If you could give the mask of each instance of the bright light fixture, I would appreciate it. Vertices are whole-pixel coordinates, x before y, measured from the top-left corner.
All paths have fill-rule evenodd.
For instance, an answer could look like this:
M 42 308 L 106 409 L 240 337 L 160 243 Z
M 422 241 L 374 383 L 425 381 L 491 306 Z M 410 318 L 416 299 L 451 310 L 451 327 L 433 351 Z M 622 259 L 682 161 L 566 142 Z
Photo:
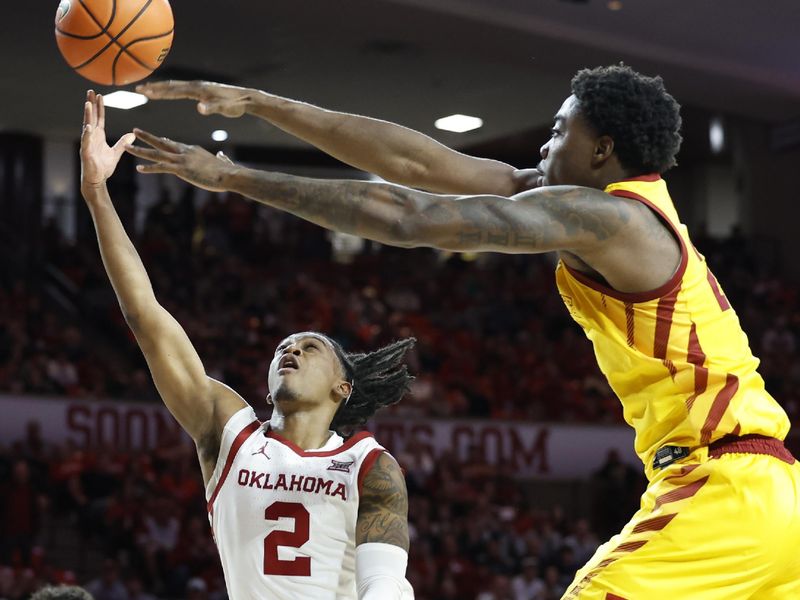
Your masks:
M 479 128 L 484 124 L 481 118 L 460 114 L 454 114 L 436 120 L 434 124 L 436 128 L 443 130 L 460 133 L 470 131 Z
M 725 129 L 721 117 L 714 117 L 710 120 L 709 129 L 709 140 L 711 149 L 713 154 L 719 154 L 725 149 Z
M 103 97 L 105 106 L 127 110 L 140 106 L 148 102 L 147 97 L 141 94 L 125 91 L 116 91 Z
M 222 142 L 226 141 L 229 137 L 228 131 L 223 130 L 214 130 L 211 135 L 212 139 L 217 142 Z

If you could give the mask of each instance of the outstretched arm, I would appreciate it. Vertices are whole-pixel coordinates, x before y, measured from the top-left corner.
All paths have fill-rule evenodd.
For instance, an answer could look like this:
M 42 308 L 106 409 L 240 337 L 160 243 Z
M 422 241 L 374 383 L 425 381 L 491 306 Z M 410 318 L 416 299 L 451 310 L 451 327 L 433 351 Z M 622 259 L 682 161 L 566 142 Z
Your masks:
M 248 114 L 260 117 L 286 132 L 315 146 L 330 155 L 354 167 L 377 175 L 388 181 L 438 193 L 471 194 L 487 193 L 508 196 L 537 186 L 539 173 L 533 169 L 519 170 L 503 162 L 469 156 L 456 151 L 421 133 L 393 123 L 373 118 L 329 110 L 254 89 L 200 81 L 166 81 L 139 85 L 136 89 L 151 99 L 190 99 L 198 101 L 198 111 L 202 114 L 221 114 L 232 118 Z
M 135 135 L 152 148 L 126 146 L 129 152 L 151 162 L 137 167 L 143 173 L 171 173 L 194 185 L 214 191 L 232 191 L 327 228 L 402 247 L 432 247 L 455 251 L 518 253 L 539 253 L 557 251 L 578 257 L 589 272 L 595 271 L 618 291 L 637 292 L 655 289 L 669 280 L 680 260 L 680 246 L 654 213 L 637 201 L 613 196 L 596 189 L 574 186 L 546 186 L 509 197 L 490 195 L 453 196 L 432 194 L 397 185 L 373 182 L 312 179 L 239 167 L 225 158 L 215 157 L 198 146 L 189 146 L 137 130 Z
M 412 597 L 410 587 L 405 577 L 409 545 L 407 516 L 408 510 L 408 496 L 402 471 L 396 461 L 389 454 L 382 453 L 364 478 L 359 500 L 359 508 L 356 529 L 356 579 L 360 600 L 398 600 Z
M 143 173 L 171 173 L 194 185 L 213 191 L 232 191 L 332 230 L 348 233 L 387 244 L 408 247 L 424 246 L 456 251 L 488 251 L 512 253 L 529 253 L 584 249 L 605 241 L 617 233 L 631 219 L 629 203 L 594 189 L 571 186 L 543 187 L 511 197 L 491 195 L 458 196 L 433 194 L 393 184 L 358 181 L 313 179 L 239 167 L 223 157 L 212 155 L 200 147 L 182 144 L 136 129 L 137 137 L 152 147 L 126 146 L 129 153 L 151 162 L 137 167 Z
M 214 437 L 231 415 L 246 404 L 237 394 L 222 384 L 207 377 L 200 359 L 181 326 L 156 300 L 149 278 L 137 252 L 124 229 L 110 198 L 105 181 L 113 172 L 126 144 L 134 140 L 132 134 L 125 135 L 112 149 L 106 144 L 104 126 L 105 114 L 102 97 L 90 91 L 84 109 L 84 126 L 81 141 L 81 189 L 95 226 L 101 257 L 127 323 L 131 328 L 146 359 L 157 388 L 167 407 L 191 437 L 196 441 L 201 452 L 204 473 L 210 476 L 216 459 Z

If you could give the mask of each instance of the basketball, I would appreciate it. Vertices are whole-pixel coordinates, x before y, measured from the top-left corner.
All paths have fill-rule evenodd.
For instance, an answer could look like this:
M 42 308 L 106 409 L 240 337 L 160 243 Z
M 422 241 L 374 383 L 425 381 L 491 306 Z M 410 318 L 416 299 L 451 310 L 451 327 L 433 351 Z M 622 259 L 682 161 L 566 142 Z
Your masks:
M 174 28 L 173 14 L 168 0 L 60 0 L 55 20 L 55 34 L 59 50 L 69 66 L 83 77 L 99 84 L 121 86 L 143 79 L 160 66 L 171 48 Z

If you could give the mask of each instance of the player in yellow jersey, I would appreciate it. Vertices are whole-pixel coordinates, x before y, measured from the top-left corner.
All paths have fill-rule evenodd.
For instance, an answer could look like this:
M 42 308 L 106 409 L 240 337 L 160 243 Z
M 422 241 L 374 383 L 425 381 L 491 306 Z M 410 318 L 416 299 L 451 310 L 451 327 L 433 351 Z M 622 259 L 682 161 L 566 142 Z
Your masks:
M 252 90 L 207 83 L 166 82 L 141 87 L 150 98 L 193 98 L 202 114 L 258 115 L 349 163 L 401 184 L 314 180 L 243 168 L 199 148 L 136 132 L 149 147 L 130 148 L 131 153 L 150 162 L 139 169 L 147 173 L 172 173 L 205 189 L 234 191 L 326 227 L 398 246 L 425 246 L 457 251 L 523 253 L 558 252 L 557 285 L 566 305 L 594 345 L 598 362 L 622 402 L 625 419 L 636 431 L 636 447 L 650 481 L 639 510 L 621 533 L 599 548 L 566 592 L 564 599 L 691 600 L 786 600 L 800 596 L 800 466 L 782 444 L 789 428 L 788 417 L 767 391 L 734 310 L 679 219 L 661 175 L 674 165 L 681 140 L 679 107 L 659 78 L 649 78 L 622 66 L 580 71 L 572 81 L 571 94 L 556 113 L 551 139 L 542 147 L 538 169 L 518 170 L 506 164 L 462 155 L 419 133 L 382 121 L 334 112 Z

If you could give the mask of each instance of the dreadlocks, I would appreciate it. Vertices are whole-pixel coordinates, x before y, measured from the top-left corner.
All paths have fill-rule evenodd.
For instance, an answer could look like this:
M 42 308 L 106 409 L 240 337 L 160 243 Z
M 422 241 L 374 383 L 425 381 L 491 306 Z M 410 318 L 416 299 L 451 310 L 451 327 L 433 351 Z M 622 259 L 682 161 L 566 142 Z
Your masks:
M 352 392 L 348 400 L 342 403 L 331 423 L 331 429 L 338 431 L 362 425 L 378 410 L 396 403 L 407 393 L 414 378 L 408 372 L 408 368 L 402 361 L 405 354 L 416 342 L 416 338 L 406 338 L 369 353 L 347 353 L 337 341 L 325 336 L 331 343 L 345 371 L 345 376 L 353 385 Z
M 676 158 L 682 139 L 679 132 L 681 127 L 680 105 L 665 89 L 661 77 L 647 77 L 623 65 L 583 69 L 576 74 L 571 83 L 572 91 L 579 103 L 581 113 L 599 135 L 609 135 L 614 139 L 616 152 L 622 165 L 634 174 L 663 173 L 676 164 Z

